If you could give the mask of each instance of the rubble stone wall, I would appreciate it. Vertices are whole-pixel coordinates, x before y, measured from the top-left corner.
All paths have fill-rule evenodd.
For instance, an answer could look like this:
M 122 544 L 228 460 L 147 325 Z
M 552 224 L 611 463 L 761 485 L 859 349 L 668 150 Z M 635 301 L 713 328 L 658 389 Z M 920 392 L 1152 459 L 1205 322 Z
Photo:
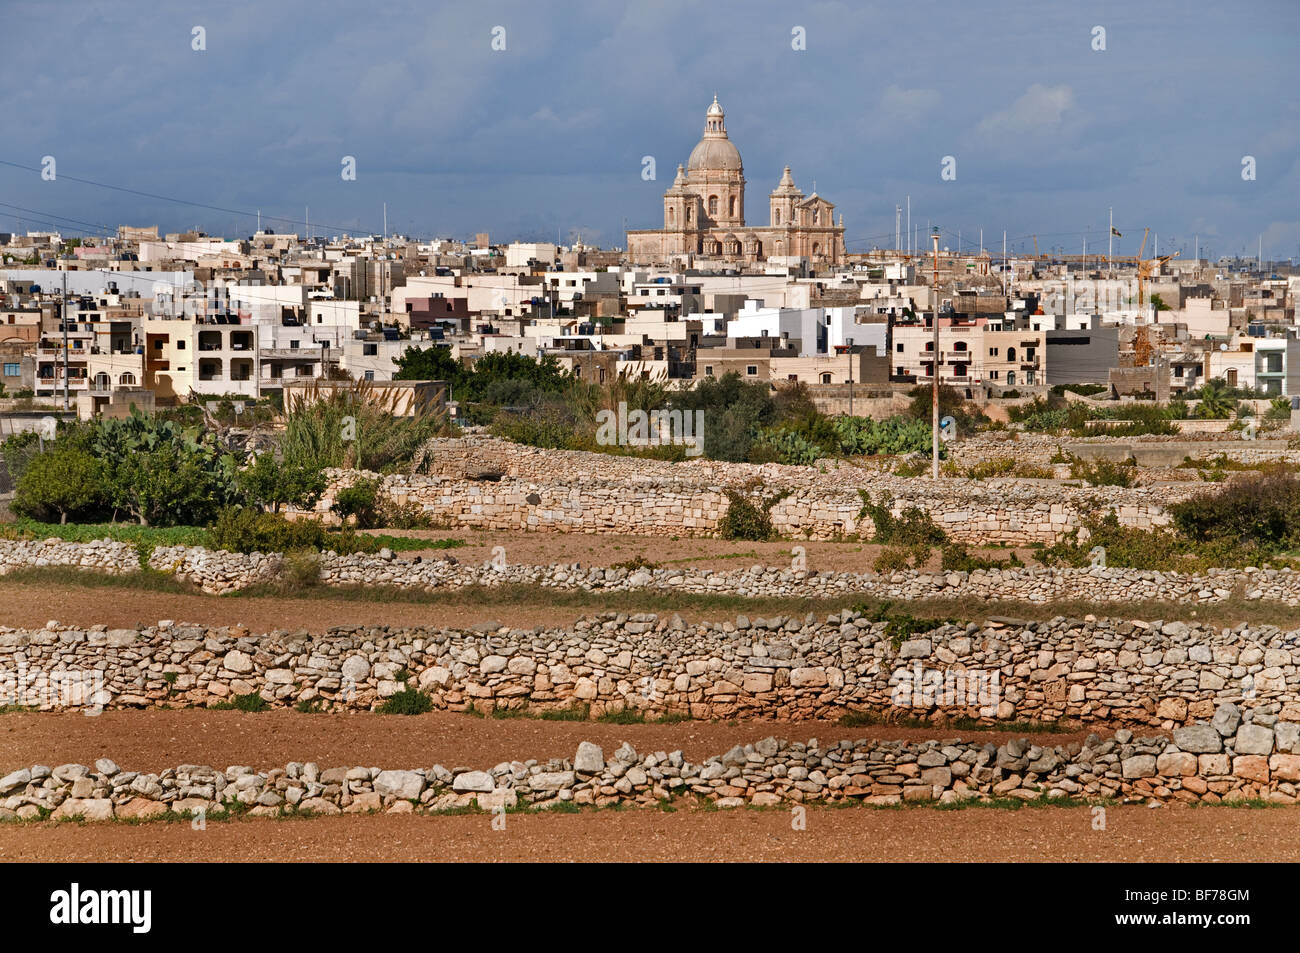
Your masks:
M 61 709 L 213 706 L 256 693 L 274 707 L 305 705 L 332 710 L 370 710 L 407 688 L 426 692 L 436 710 L 527 709 L 534 712 L 587 706 L 591 717 L 631 708 L 651 716 L 673 713 L 700 719 L 834 719 L 852 710 L 944 720 L 967 716 L 987 722 L 1023 719 L 1170 730 L 1210 716 L 1222 704 L 1240 704 L 1258 726 L 1300 723 L 1300 632 L 1247 624 L 1229 628 L 1179 622 L 1086 618 L 1030 622 L 992 618 L 982 623 L 948 624 L 906 640 L 893 637 L 886 625 L 847 611 L 827 616 L 752 618 L 689 624 L 674 616 L 604 614 L 561 628 L 511 629 L 490 621 L 462 630 L 427 627 L 343 626 L 315 635 L 165 623 L 138 629 L 60 627 L 0 631 L 0 696 L 5 704 Z
M 593 743 L 581 742 L 572 759 L 509 761 L 485 771 L 443 767 L 389 769 L 296 762 L 264 772 L 248 766 L 213 767 L 188 764 L 153 773 L 124 770 L 106 756 L 92 765 L 27 766 L 0 777 L 0 819 L 81 818 L 88 820 L 139 819 L 172 813 L 191 814 L 239 810 L 254 815 L 368 813 L 432 813 L 474 806 L 489 811 L 574 804 L 654 804 L 681 796 L 704 798 L 723 808 L 857 802 L 880 806 L 922 802 L 957 803 L 965 800 L 1067 798 L 1094 801 L 1127 800 L 1216 803 L 1252 800 L 1294 805 L 1300 792 L 1300 756 L 1296 748 L 1300 725 L 1252 721 L 1232 704 L 1218 708 L 1212 721 L 1175 730 L 1172 737 L 1136 737 L 1128 730 L 1065 745 L 1019 739 L 996 745 L 949 740 L 920 742 L 844 741 L 832 746 L 767 738 L 693 764 L 680 751 L 639 753 L 627 742 L 609 754 Z

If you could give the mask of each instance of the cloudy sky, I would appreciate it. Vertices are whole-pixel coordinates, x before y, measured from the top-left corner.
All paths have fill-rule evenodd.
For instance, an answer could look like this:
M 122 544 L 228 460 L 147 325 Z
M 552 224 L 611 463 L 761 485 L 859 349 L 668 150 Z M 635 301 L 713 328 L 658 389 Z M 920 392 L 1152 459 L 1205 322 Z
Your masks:
M 1300 258 L 1300 4 L 1295 1 L 1103 0 L 1096 2 L 752 2 L 479 0 L 475 2 L 286 0 L 144 3 L 0 0 L 0 57 L 5 64 L 5 134 L 0 140 L 0 230 L 60 227 L 69 235 L 123 222 L 248 236 L 259 208 L 270 228 L 302 231 L 308 207 L 315 232 L 380 231 L 387 201 L 389 230 L 422 236 L 490 233 L 494 241 L 582 237 L 591 244 L 622 245 L 622 227 L 659 227 L 662 193 L 702 132 L 705 110 L 716 92 L 746 167 L 749 221 L 767 223 L 766 196 L 789 163 L 800 186 L 835 201 L 844 218 L 850 250 L 893 246 L 896 207 L 910 195 L 913 224 L 938 224 L 947 247 L 1000 244 L 1004 228 L 1014 247 L 1102 248 L 1112 205 L 1120 253 L 1134 254 L 1145 226 L 1157 233 L 1162 254 L 1200 241 L 1201 253 L 1254 255 L 1262 234 L 1265 258 Z M 39 172 L 45 155 L 56 158 L 56 180 L 44 181 Z M 356 181 L 341 178 L 343 156 L 356 157 Z M 940 179 L 945 156 L 955 158 L 956 180 Z M 644 156 L 654 156 L 656 180 L 642 179 Z M 1255 179 L 1242 178 L 1246 156 L 1254 157 Z M 195 27 L 202 27 L 206 50 L 193 50 Z

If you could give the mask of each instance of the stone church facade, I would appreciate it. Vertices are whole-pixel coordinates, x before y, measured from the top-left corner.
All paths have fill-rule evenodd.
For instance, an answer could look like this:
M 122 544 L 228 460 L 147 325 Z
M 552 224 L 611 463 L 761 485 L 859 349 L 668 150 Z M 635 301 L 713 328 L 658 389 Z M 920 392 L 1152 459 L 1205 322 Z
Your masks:
M 747 226 L 745 220 L 745 178 L 740 154 L 726 132 L 724 111 L 715 97 L 707 112 L 703 137 L 692 151 L 685 166 L 679 165 L 673 185 L 664 193 L 664 224 L 662 229 L 631 230 L 627 234 L 628 259 L 635 264 L 665 264 L 681 256 L 722 260 L 728 263 L 757 263 L 773 257 L 800 256 L 810 259 L 814 266 L 836 265 L 845 262 L 844 222 L 834 223 L 834 204 L 814 193 L 807 196 L 795 185 L 788 165 L 769 199 L 769 225 Z

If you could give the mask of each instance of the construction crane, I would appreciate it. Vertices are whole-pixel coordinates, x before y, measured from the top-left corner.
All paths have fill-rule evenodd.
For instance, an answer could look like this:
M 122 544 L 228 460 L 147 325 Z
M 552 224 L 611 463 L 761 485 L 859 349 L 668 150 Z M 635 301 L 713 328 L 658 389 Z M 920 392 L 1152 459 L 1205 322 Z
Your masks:
M 1158 268 L 1169 261 L 1179 256 L 1182 252 L 1175 252 L 1170 255 L 1156 257 L 1152 259 L 1144 259 L 1143 255 L 1150 229 L 1146 228 L 1137 257 L 1138 300 L 1139 309 L 1145 305 L 1145 289 L 1146 283 Z

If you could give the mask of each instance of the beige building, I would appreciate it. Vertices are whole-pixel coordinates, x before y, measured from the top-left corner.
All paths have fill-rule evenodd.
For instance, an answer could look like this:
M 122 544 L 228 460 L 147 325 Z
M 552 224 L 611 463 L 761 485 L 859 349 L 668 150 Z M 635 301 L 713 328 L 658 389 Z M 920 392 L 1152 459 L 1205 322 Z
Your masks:
M 628 257 L 634 264 L 662 264 L 680 256 L 699 256 L 749 264 L 776 257 L 805 257 L 815 265 L 835 265 L 845 261 L 844 222 L 834 223 L 834 205 L 814 192 L 809 197 L 796 187 L 787 165 L 775 190 L 769 195 L 769 226 L 747 226 L 745 219 L 745 180 L 741 156 L 726 132 L 724 111 L 715 98 L 707 113 L 703 137 L 692 151 L 685 167 L 679 165 L 673 185 L 664 195 L 664 228 L 628 231 Z

